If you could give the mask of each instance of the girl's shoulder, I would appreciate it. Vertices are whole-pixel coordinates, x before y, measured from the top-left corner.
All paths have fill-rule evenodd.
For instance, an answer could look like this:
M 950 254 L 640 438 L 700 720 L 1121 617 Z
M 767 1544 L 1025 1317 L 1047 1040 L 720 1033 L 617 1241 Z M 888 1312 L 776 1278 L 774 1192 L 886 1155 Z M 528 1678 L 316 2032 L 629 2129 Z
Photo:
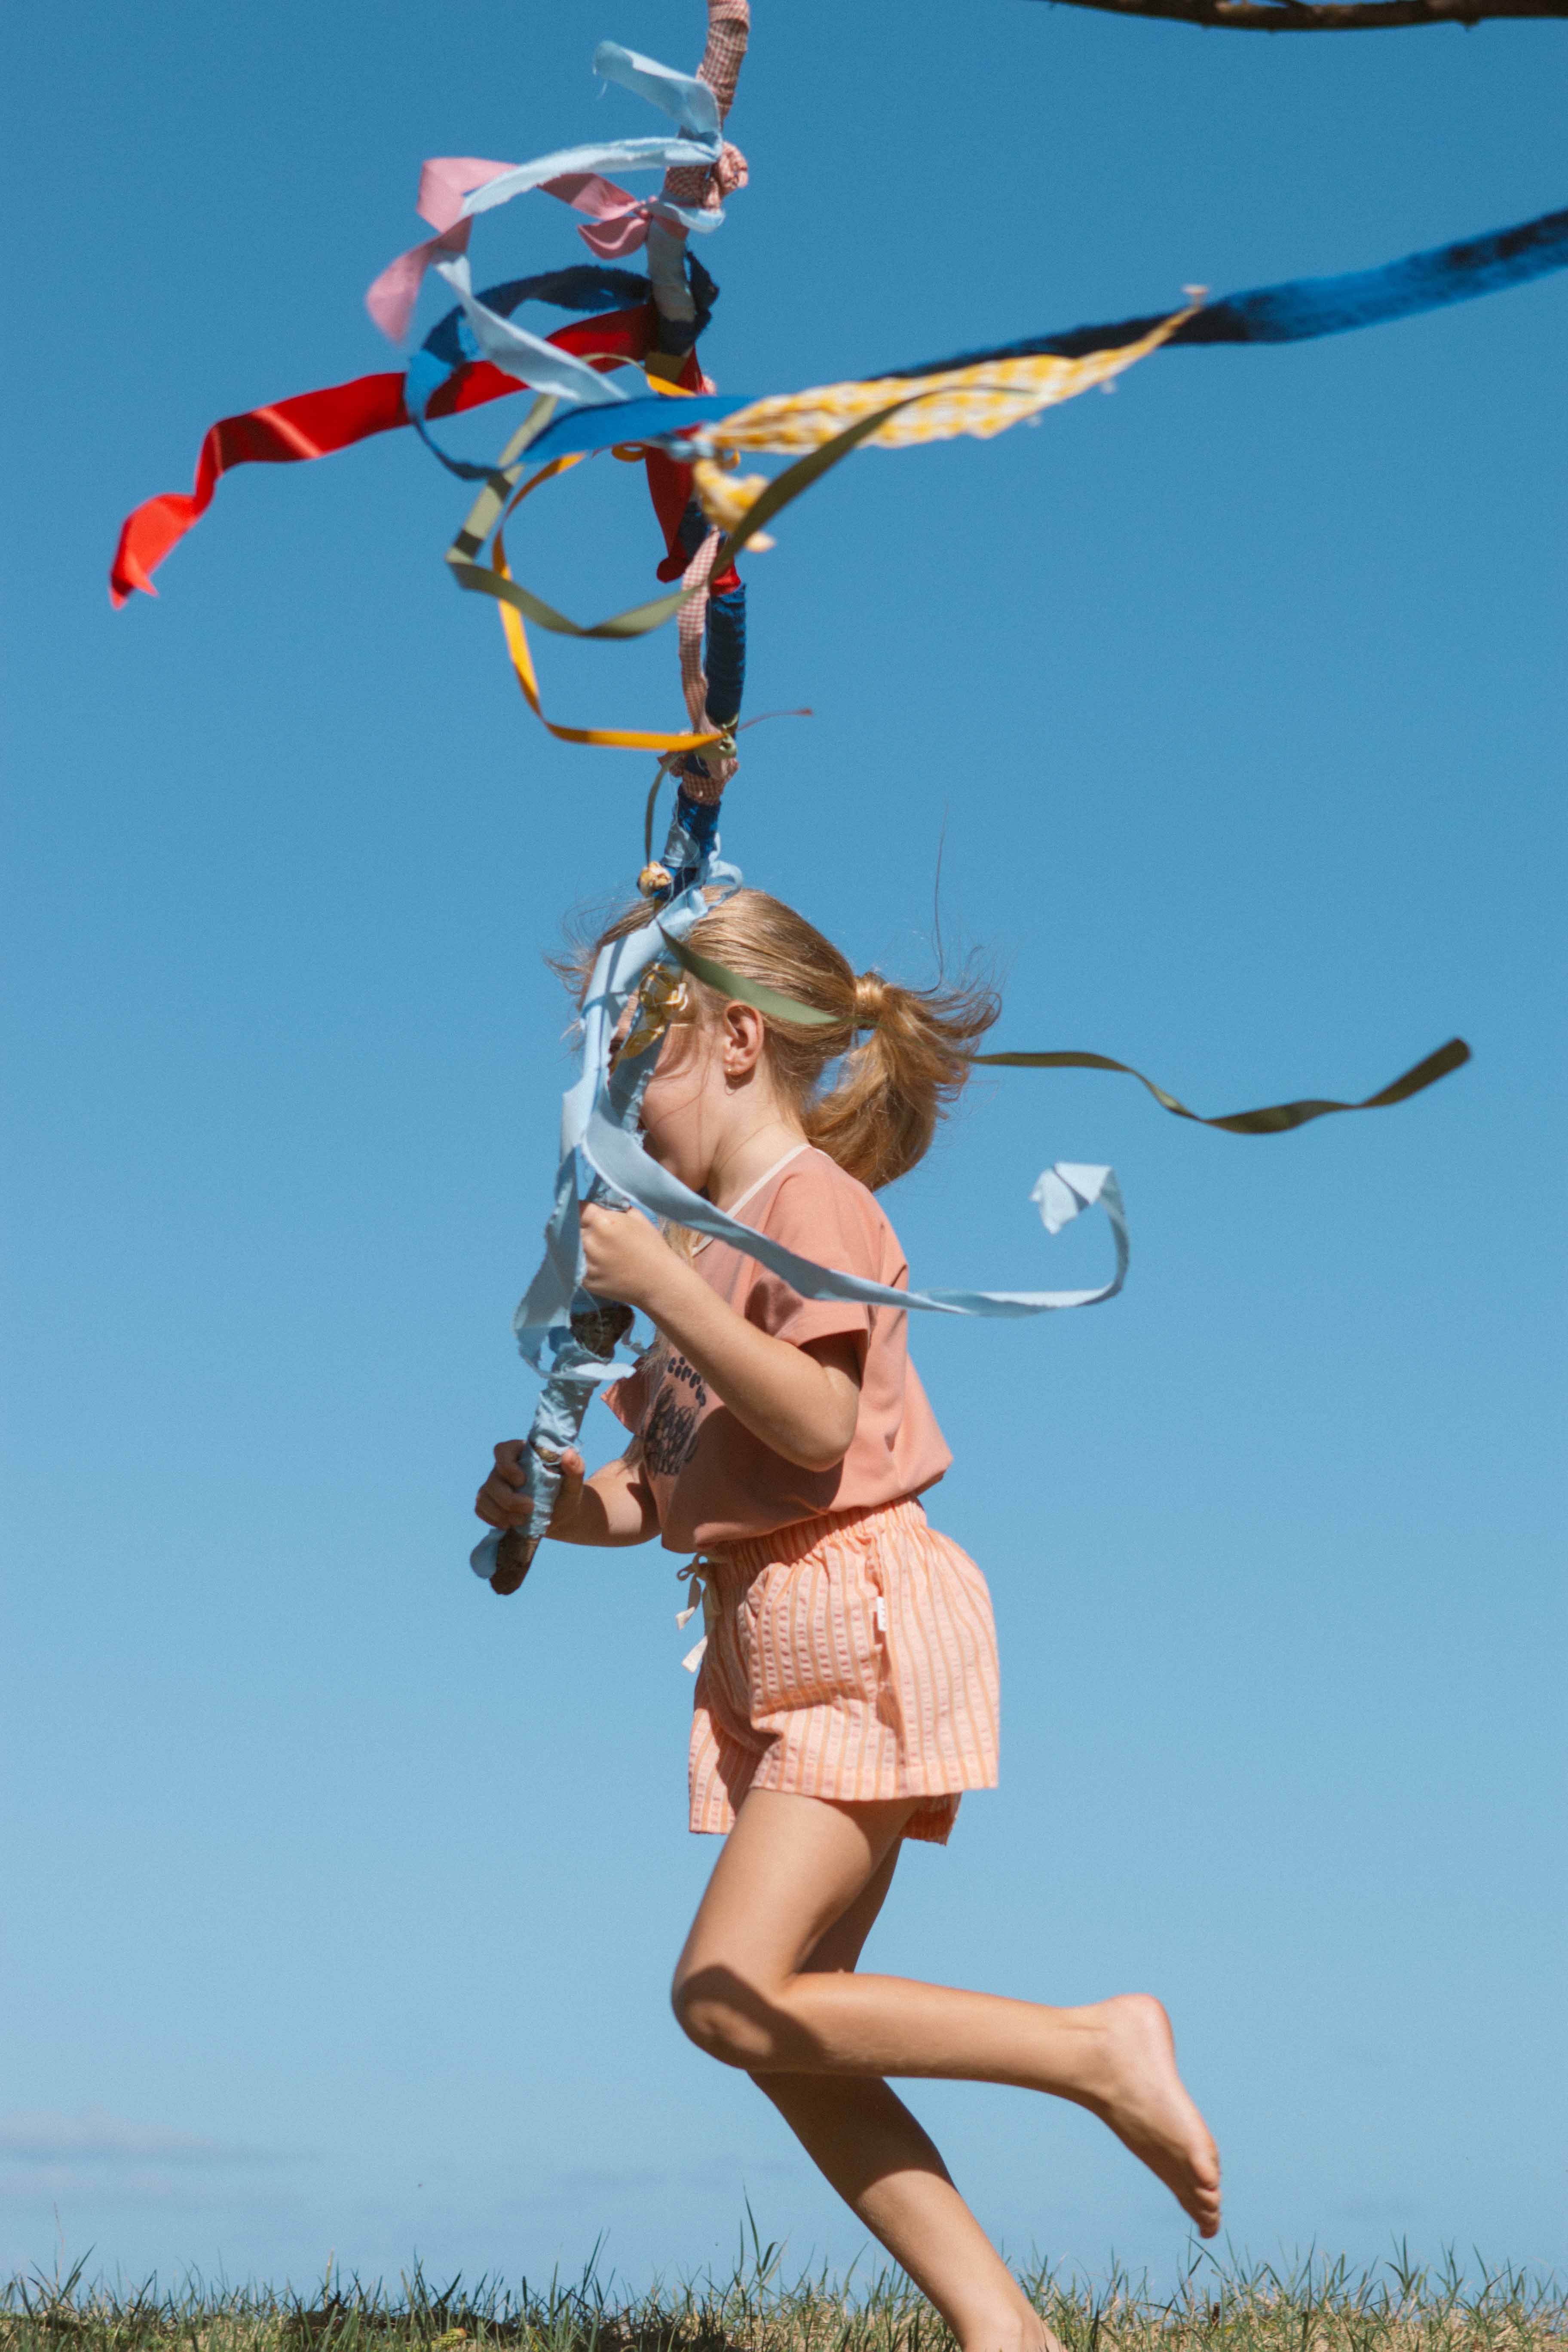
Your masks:
M 775 1172 L 769 1188 L 775 1199 L 789 1187 L 797 1194 L 810 1194 L 852 1206 L 886 1223 L 885 1215 L 872 1192 L 818 1147 L 808 1144 L 789 1157 Z
M 792 1246 L 812 1242 L 802 1253 L 820 1259 L 835 1245 L 858 1244 L 852 1255 L 879 1261 L 879 1279 L 892 1279 L 891 1261 L 902 1265 L 902 1253 L 895 1231 L 873 1192 L 823 1151 L 812 1145 L 790 1159 L 754 1205 L 757 1228 Z M 843 1255 L 833 1261 L 845 1264 Z

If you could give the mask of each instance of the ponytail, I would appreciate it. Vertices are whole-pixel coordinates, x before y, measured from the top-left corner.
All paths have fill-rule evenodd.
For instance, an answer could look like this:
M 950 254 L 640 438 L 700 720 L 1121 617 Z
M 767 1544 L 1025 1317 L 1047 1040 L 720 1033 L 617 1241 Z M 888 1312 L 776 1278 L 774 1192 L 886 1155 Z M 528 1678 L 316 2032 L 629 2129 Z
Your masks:
M 712 908 L 689 932 L 688 945 L 711 961 L 831 1017 L 827 1024 L 808 1026 L 765 1014 L 770 1058 L 776 1081 L 797 1110 L 809 1140 L 872 1191 L 889 1184 L 918 1164 L 969 1075 L 973 1046 L 999 1016 L 1000 1002 L 992 988 L 973 980 L 951 989 L 909 989 L 871 971 L 858 976 L 841 952 L 794 910 L 763 892 L 742 888 Z M 843 1063 L 837 1083 L 823 1092 L 822 1073 L 837 1059 Z

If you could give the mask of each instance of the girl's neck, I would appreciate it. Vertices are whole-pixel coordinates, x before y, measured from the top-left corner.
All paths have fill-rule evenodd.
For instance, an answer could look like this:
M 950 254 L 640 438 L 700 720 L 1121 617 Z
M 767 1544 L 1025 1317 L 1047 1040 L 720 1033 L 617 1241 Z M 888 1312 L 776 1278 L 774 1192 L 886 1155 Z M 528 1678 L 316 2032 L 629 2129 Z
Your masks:
M 707 1197 L 717 1208 L 727 1210 L 751 1191 L 779 1161 L 808 1140 L 798 1122 L 782 1112 L 772 1113 L 738 1137 L 725 1139 L 716 1150 L 704 1190 Z

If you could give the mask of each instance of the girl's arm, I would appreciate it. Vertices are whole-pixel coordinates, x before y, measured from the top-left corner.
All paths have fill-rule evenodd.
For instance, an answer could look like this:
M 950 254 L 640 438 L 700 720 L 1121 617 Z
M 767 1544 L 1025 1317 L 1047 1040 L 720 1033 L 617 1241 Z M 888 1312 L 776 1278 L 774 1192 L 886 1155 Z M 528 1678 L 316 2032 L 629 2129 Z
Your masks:
M 620 1547 L 646 1542 L 659 1531 L 654 1501 L 640 1475 L 641 1441 L 634 1437 L 625 1453 L 585 1480 L 583 1456 L 574 1449 L 566 1449 L 562 1455 L 560 1488 L 547 1533 L 552 1539 L 595 1547 Z M 506 1441 L 494 1447 L 495 1467 L 476 1498 L 476 1514 L 490 1527 L 504 1528 L 525 1523 L 530 1512 L 520 1462 L 526 1450 L 526 1440 Z
M 859 1402 L 861 1349 L 854 1335 L 839 1335 L 798 1346 L 763 1332 L 731 1309 L 637 1213 L 590 1206 L 581 1212 L 586 1285 L 595 1295 L 621 1300 L 644 1311 L 742 1424 L 784 1459 L 807 1471 L 824 1472 L 840 1464 L 853 1439 Z

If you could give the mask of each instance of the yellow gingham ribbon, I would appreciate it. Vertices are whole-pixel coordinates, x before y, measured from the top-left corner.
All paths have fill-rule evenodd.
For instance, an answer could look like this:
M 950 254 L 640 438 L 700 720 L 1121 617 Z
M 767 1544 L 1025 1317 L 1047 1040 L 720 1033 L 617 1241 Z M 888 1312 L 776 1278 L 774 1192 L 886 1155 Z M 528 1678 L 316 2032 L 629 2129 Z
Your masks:
M 1195 305 L 1172 315 L 1134 343 L 1071 359 L 1052 355 L 983 362 L 921 376 L 851 381 L 761 399 L 708 429 L 703 439 L 716 449 L 787 452 L 814 449 L 844 427 L 893 403 L 910 403 L 868 436 L 863 446 L 888 448 L 919 446 L 963 436 L 987 439 L 1044 410 L 1110 381 L 1163 343 L 1194 312 Z

